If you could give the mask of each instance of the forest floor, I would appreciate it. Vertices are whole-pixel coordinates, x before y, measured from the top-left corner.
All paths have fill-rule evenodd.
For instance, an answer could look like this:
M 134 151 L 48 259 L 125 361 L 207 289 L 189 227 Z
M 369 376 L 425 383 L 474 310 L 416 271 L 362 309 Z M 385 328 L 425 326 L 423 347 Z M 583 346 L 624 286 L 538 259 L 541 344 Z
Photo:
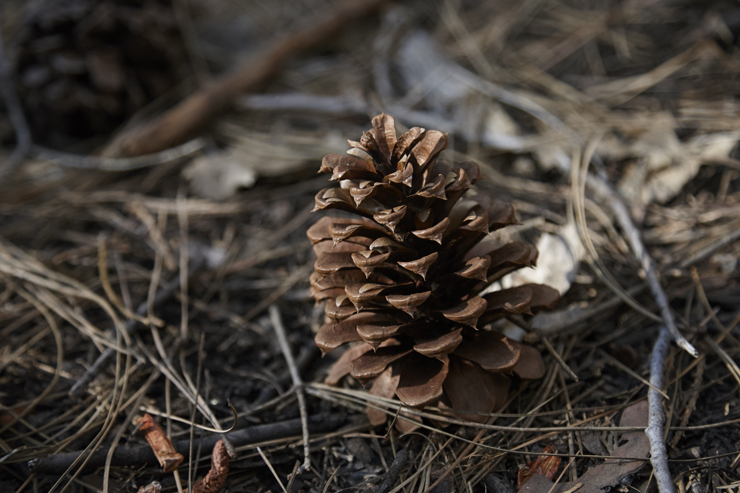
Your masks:
M 669 482 L 660 491 L 740 492 L 740 159 L 740 5 L 731 1 L 655 0 L 556 0 L 341 2 L 330 0 L 272 2 L 211 0 L 64 2 L 13 2 L 0 6 L 5 71 L 0 76 L 5 102 L 0 127 L 0 492 L 179 491 L 210 472 L 212 448 L 225 429 L 234 458 L 215 461 L 210 477 L 227 492 L 548 492 L 659 491 L 647 437 L 648 399 L 663 416 Z M 514 383 L 507 406 L 482 424 L 446 420 L 437 408 L 424 408 L 422 426 L 404 435 L 394 428 L 398 403 L 376 400 L 353 380 L 332 388 L 322 383 L 341 349 L 322 356 L 312 339 L 324 316 L 308 292 L 315 257 L 305 231 L 325 213 L 312 211 L 315 193 L 328 186 L 327 175 L 316 175 L 323 155 L 345 152 L 381 111 L 394 115 L 400 129 L 418 126 L 449 134 L 445 160 L 475 160 L 485 174 L 477 188 L 515 206 L 520 224 L 505 229 L 507 237 L 537 243 L 540 253 L 536 282 L 549 283 L 565 294 L 553 312 L 500 323 L 497 328 L 522 337 L 542 353 L 548 371 L 541 380 Z M 170 26 L 181 49 L 169 52 L 168 66 L 90 52 L 74 37 L 105 30 L 115 16 L 139 39 L 159 40 Z M 163 428 L 185 460 L 176 472 L 163 472 L 138 425 L 147 412 Z M 654 345 L 671 335 L 669 318 L 688 343 L 653 354 Z M 373 428 L 364 413 L 368 404 L 387 410 L 388 425 Z M 666 295 L 656 297 L 654 277 Z M 303 432 L 311 432 L 306 457 Z M 299 371 L 293 379 L 287 360 Z

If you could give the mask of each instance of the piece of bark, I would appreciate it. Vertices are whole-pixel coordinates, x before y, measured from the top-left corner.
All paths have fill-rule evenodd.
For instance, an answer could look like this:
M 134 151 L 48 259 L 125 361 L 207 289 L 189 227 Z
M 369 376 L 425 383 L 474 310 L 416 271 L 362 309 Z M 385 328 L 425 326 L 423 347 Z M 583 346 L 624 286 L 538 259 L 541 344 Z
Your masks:
M 393 461 L 381 483 L 373 490 L 373 493 L 387 493 L 394 484 L 398 476 L 409 457 L 406 449 L 402 449 L 398 453 Z
M 111 146 L 113 151 L 119 150 L 122 156 L 135 156 L 153 153 L 179 145 L 197 135 L 199 131 L 230 108 L 238 96 L 245 92 L 259 90 L 281 67 L 287 59 L 298 52 L 310 49 L 332 39 L 342 30 L 358 20 L 378 10 L 387 0 L 348 0 L 322 20 L 312 19 L 307 26 L 290 33 L 274 42 L 236 71 L 217 80 L 199 90 L 170 110 L 158 117 L 121 135 Z
M 229 457 L 222 439 L 215 444 L 212 454 L 211 459 L 212 464 L 211 468 L 205 477 L 194 484 L 192 489 L 192 493 L 217 493 L 223 486 L 229 471 Z
M 184 456 L 176 451 L 172 443 L 160 426 L 155 422 L 151 415 L 147 413 L 136 422 L 140 425 L 140 430 L 146 440 L 149 444 L 157 459 L 162 467 L 164 472 L 173 472 L 184 460 Z

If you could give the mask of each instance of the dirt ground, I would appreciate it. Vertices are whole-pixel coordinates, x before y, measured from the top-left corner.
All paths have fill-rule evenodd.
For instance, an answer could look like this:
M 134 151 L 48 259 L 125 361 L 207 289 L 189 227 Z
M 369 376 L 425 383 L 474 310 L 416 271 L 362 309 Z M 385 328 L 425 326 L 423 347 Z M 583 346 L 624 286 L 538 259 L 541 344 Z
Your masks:
M 733 1 L 663 0 L 338 1 L 164 0 L 7 1 L 0 4 L 2 43 L 0 138 L 0 492 L 179 492 L 205 477 L 191 492 L 604 492 L 740 492 L 740 153 L 740 5 Z M 492 327 L 533 345 L 545 360 L 545 377 L 529 381 L 514 378 L 506 406 L 480 423 L 461 420 L 437 407 L 399 410 L 399 402 L 377 399 L 350 377 L 334 388 L 322 382 L 343 348 L 322 356 L 313 339 L 325 316 L 310 294 L 309 280 L 316 259 L 305 231 L 328 211 L 312 212 L 316 193 L 330 185 L 327 175 L 316 175 L 324 154 L 345 152 L 382 112 L 394 115 L 400 132 L 415 126 L 446 132 L 450 144 L 443 159 L 478 162 L 484 177 L 476 186 L 495 199 L 514 204 L 519 222 L 498 233 L 503 239 L 531 241 L 539 248 L 538 267 L 506 282 L 545 282 L 564 294 L 554 311 L 499 320 Z M 139 425 L 146 413 L 162 428 L 185 461 L 165 473 Z M 373 427 L 365 415 L 368 406 L 387 412 L 387 424 Z M 664 421 L 649 441 L 644 428 Z M 416 418 L 414 431 L 397 423 Z M 227 430 L 226 449 L 214 446 Z

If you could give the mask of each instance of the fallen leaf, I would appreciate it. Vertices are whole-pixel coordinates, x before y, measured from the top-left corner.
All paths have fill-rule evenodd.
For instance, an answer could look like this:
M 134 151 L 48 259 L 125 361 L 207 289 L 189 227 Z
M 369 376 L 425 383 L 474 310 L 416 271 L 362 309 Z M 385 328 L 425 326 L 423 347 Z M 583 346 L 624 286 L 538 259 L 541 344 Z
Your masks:
M 233 195 L 240 188 L 248 188 L 254 185 L 258 177 L 257 172 L 236 160 L 228 151 L 202 155 L 195 158 L 190 165 L 185 168 L 183 172 L 184 177 L 190 181 L 193 191 L 199 196 L 213 200 L 223 200 Z
M 667 112 L 652 114 L 649 120 L 635 123 L 627 137 L 621 138 L 613 134 L 606 135 L 597 147 L 597 154 L 606 161 L 626 161 L 626 170 L 618 185 L 619 191 L 636 212 L 640 212 L 644 207 L 653 202 L 664 203 L 674 198 L 686 184 L 695 177 L 703 163 L 709 161 L 726 159 L 740 138 L 740 131 L 724 132 L 698 135 L 684 142 L 680 141 L 676 132 L 678 126 L 673 116 Z
M 550 479 L 541 474 L 534 474 L 530 480 L 520 486 L 518 493 L 564 493 L 570 491 L 576 491 L 580 493 L 603 493 L 604 489 L 613 487 L 625 482 L 642 468 L 648 462 L 644 460 L 631 460 L 619 458 L 634 458 L 641 457 L 648 458 L 650 450 L 649 441 L 643 430 L 621 433 L 620 442 L 627 442 L 613 451 L 611 457 L 601 464 L 591 468 L 578 478 L 576 482 L 560 483 L 554 487 Z M 648 406 L 646 401 L 641 401 L 624 410 L 619 426 L 624 427 L 646 427 L 648 423 Z
M 582 244 L 574 223 L 570 222 L 559 229 L 558 234 L 543 233 L 537 243 L 538 256 L 536 268 L 528 268 L 520 269 L 502 278 L 500 282 L 503 288 L 509 288 L 531 283 L 551 286 L 563 295 L 569 290 L 578 271 L 580 261 L 584 254 Z
M 247 130 L 241 126 L 227 122 L 221 122 L 215 130 L 221 138 L 228 141 L 229 145 L 226 149 L 215 153 L 198 157 L 187 167 L 183 170 L 183 175 L 190 181 L 193 191 L 202 197 L 214 200 L 227 199 L 239 189 L 252 187 L 259 177 L 284 177 L 302 169 L 314 160 L 319 160 L 327 154 L 343 152 L 347 143 L 338 133 L 307 132 L 303 134 L 296 132 L 275 132 L 267 134 Z
M 160 493 L 161 489 L 161 485 L 158 481 L 154 481 L 149 484 L 141 487 L 137 490 L 137 493 Z
M 540 475 L 552 480 L 557 472 L 561 461 L 560 457 L 549 455 L 539 455 L 535 460 L 526 464 L 519 470 L 517 475 L 519 488 L 535 475 Z M 555 452 L 554 448 L 549 445 L 543 448 L 542 452 L 546 454 L 551 454 Z

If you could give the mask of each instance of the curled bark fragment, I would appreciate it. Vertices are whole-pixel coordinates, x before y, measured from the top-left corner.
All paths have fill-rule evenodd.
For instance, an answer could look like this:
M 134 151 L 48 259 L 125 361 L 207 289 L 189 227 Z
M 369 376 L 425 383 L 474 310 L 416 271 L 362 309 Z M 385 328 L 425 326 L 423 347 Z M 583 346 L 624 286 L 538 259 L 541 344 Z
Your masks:
M 373 118 L 372 121 L 373 128 L 371 131 L 380 151 L 389 163 L 391 159 L 391 153 L 395 145 L 397 140 L 396 136 L 395 121 L 394 117 L 390 115 L 382 114 Z
M 392 157 L 393 160 L 400 161 L 402 156 L 407 152 L 408 148 L 418 140 L 424 134 L 424 129 L 417 127 L 413 127 L 408 131 L 400 136 L 394 146 Z
M 403 205 L 378 212 L 373 217 L 378 223 L 384 225 L 393 231 L 398 224 L 405 215 L 408 206 Z
M 374 351 L 365 353 L 360 356 L 350 363 L 351 375 L 361 382 L 367 382 L 378 376 L 393 362 L 411 353 L 411 350 L 400 346 L 393 346 L 389 347 L 381 347 Z
M 324 381 L 325 384 L 330 385 L 338 385 L 341 379 L 350 373 L 350 363 L 363 354 L 371 350 L 371 347 L 365 344 L 361 344 L 352 347 L 346 350 L 332 366 Z
M 509 390 L 509 381 L 507 377 L 486 371 L 466 360 L 456 357 L 450 357 L 450 366 L 447 378 L 444 384 L 445 391 L 452 404 L 452 408 L 461 412 L 456 414 L 462 419 L 482 423 L 489 417 L 481 414 L 467 414 L 461 411 L 467 411 L 474 413 L 492 413 L 504 404 Z
M 211 462 L 212 462 L 211 468 L 205 477 L 194 484 L 192 489 L 192 493 L 217 493 L 224 485 L 229 469 L 229 458 L 222 440 L 219 440 L 215 445 L 212 454 Z
M 370 390 L 370 394 L 390 399 L 394 397 L 400 377 L 399 373 L 393 374 L 393 367 L 388 367 L 379 377 L 374 380 Z M 379 409 L 368 407 L 367 412 L 368 418 L 375 427 L 386 422 L 386 413 Z
M 345 343 L 363 340 L 357 332 L 357 326 L 363 324 L 367 324 L 379 319 L 377 315 L 373 313 L 361 313 L 337 323 L 325 323 L 319 330 L 315 337 L 315 342 L 324 354 L 338 347 Z
M 177 452 L 172 443 L 158 424 L 154 420 L 151 415 L 146 414 L 137 421 L 144 437 L 154 452 L 164 472 L 172 472 L 181 464 L 184 459 L 183 455 Z
M 425 340 L 424 337 L 416 339 L 420 341 L 414 347 L 415 351 L 427 357 L 435 357 L 453 352 L 459 345 L 463 339 L 461 335 L 463 328 L 461 327 L 453 331 L 447 333 L 443 335 Z
M 412 316 L 415 316 L 417 307 L 425 302 L 429 297 L 432 291 L 427 291 L 405 295 L 387 295 L 386 299 L 390 304 Z

